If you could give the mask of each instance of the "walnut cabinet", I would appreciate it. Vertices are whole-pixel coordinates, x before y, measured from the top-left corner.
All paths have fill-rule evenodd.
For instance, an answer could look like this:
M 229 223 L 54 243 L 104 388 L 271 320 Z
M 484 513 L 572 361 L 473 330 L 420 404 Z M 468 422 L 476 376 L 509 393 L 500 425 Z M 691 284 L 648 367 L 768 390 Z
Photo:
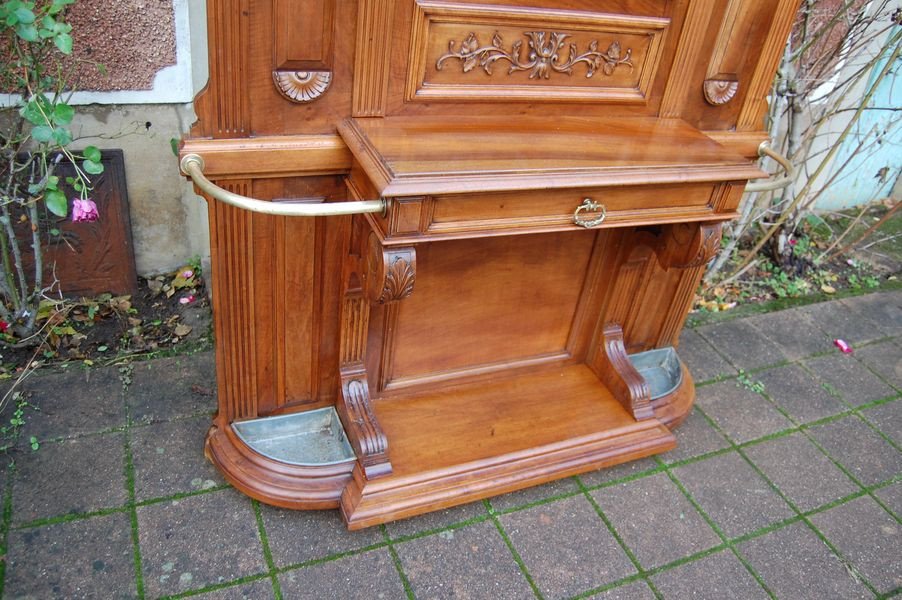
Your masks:
M 299 509 L 339 509 L 350 529 L 365 527 L 506 492 L 670 450 L 676 444 L 672 431 L 689 412 L 694 398 L 692 376 L 678 359 L 678 337 L 706 264 L 718 251 L 723 223 L 733 218 L 748 180 L 766 176 L 753 163 L 765 129 L 766 95 L 800 0 L 207 0 L 211 81 L 195 102 L 199 119 L 182 146 L 182 159 L 209 203 L 219 408 L 206 440 L 207 455 L 238 489 L 269 504 Z M 360 214 L 285 217 L 278 212 L 356 212 Z

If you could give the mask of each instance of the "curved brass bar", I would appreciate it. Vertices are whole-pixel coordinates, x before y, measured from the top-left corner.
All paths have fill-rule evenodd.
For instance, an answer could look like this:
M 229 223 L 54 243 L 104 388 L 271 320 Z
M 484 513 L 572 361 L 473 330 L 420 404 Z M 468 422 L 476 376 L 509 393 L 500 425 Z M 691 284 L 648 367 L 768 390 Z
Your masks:
M 759 146 L 759 156 L 767 156 L 773 159 L 784 169 L 785 173 L 782 177 L 770 179 L 755 183 L 749 183 L 744 190 L 748 193 L 757 192 L 772 191 L 784 188 L 794 181 L 795 177 L 795 167 L 789 159 L 770 148 L 766 141 Z
M 181 171 L 190 178 L 199 189 L 216 200 L 249 211 L 278 216 L 302 217 L 330 216 L 369 213 L 385 213 L 387 206 L 387 201 L 383 199 L 377 200 L 339 202 L 331 203 L 311 203 L 271 202 L 250 198 L 230 192 L 216 185 L 203 175 L 204 162 L 201 156 L 196 154 L 187 154 L 180 161 Z

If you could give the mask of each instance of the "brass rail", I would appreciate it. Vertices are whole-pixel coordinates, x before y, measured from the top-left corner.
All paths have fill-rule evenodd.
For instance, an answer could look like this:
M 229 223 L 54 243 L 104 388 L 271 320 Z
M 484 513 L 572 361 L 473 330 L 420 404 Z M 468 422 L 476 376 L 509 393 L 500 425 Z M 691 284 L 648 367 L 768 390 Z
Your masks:
M 795 167 L 789 159 L 770 148 L 766 141 L 759 146 L 759 156 L 768 156 L 778 163 L 786 173 L 782 176 L 754 183 L 749 183 L 744 190 L 748 193 L 757 192 L 772 191 L 784 188 L 791 184 L 795 178 Z
M 194 184 L 203 192 L 215 199 L 235 207 L 254 212 L 278 216 L 307 217 L 344 215 L 368 213 L 384 213 L 388 207 L 385 199 L 375 200 L 339 202 L 331 203 L 273 202 L 246 197 L 226 190 L 216 185 L 203 175 L 204 161 L 199 154 L 187 154 L 180 161 L 181 171 L 193 180 Z

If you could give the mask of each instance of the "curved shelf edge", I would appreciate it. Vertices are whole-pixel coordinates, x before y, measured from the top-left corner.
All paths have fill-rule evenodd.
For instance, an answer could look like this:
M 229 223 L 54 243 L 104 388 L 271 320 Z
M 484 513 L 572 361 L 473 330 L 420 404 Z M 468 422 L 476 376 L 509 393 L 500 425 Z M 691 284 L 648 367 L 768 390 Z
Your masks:
M 230 426 L 220 427 L 213 425 L 208 432 L 205 444 L 205 455 L 233 486 L 243 493 L 266 504 L 284 508 L 309 510 L 338 508 L 340 496 L 350 479 L 355 462 L 335 465 L 315 466 L 296 466 L 269 459 L 248 448 L 237 436 Z

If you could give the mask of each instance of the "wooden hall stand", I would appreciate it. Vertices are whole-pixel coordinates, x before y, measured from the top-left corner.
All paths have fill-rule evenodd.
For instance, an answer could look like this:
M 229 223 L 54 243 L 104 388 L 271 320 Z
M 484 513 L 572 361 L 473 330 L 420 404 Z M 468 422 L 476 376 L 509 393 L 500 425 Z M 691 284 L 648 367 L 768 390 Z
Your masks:
M 195 103 L 200 120 L 182 146 L 182 167 L 209 201 L 220 408 L 207 437 L 207 455 L 236 487 L 263 502 L 296 509 L 339 508 L 351 530 L 507 492 L 669 450 L 676 444 L 671 431 L 688 414 L 695 396 L 691 377 L 673 350 L 706 264 L 718 250 L 722 223 L 733 218 L 747 180 L 764 176 L 752 162 L 763 139 L 765 98 L 799 0 L 460 0 L 209 0 L 211 82 Z

